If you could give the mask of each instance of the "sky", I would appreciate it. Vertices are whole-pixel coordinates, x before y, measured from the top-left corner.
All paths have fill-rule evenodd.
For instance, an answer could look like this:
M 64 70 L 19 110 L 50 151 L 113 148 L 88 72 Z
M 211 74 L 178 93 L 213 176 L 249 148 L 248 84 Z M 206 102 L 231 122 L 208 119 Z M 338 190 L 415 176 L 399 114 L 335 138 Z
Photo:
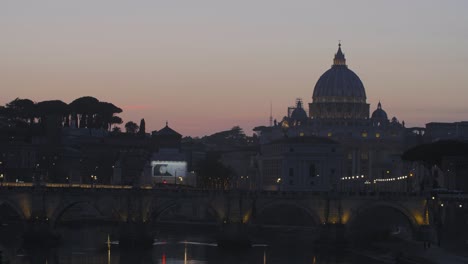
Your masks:
M 243 0 L 233 1 L 211 0 L 164 1 L 148 0 L 123 1 L 117 0 L 46 0 L 36 1 L 0 0 L 0 106 L 20 97 L 38 101 L 58 99 L 68 103 L 81 96 L 92 96 L 102 101 L 111 102 L 125 110 L 120 115 L 124 120 L 139 123 L 141 118 L 145 118 L 147 131 L 158 130 L 168 121 L 170 126 L 185 136 L 204 136 L 239 125 L 250 135 L 254 126 L 268 125 L 271 105 L 274 118 L 280 120 L 286 115 L 288 106 L 294 105 L 296 98 L 302 98 L 306 104 L 311 103 L 314 86 L 320 75 L 330 68 L 340 39 L 349 66 L 361 79 L 366 89 L 368 102 L 373 112 L 380 100 L 388 115 L 405 121 L 407 127 L 422 126 L 429 122 L 448 122 L 468 120 L 468 15 L 468 1 L 402 0 L 307 1 Z

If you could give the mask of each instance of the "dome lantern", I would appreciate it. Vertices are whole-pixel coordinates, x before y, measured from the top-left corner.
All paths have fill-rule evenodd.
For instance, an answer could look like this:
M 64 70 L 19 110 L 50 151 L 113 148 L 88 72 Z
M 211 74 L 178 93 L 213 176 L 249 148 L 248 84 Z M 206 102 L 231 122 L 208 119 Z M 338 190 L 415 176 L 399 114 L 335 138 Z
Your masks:
M 337 53 L 335 55 L 333 63 L 334 66 L 346 66 L 346 61 L 345 56 L 341 49 L 341 43 L 339 43 L 338 46 L 339 47 Z

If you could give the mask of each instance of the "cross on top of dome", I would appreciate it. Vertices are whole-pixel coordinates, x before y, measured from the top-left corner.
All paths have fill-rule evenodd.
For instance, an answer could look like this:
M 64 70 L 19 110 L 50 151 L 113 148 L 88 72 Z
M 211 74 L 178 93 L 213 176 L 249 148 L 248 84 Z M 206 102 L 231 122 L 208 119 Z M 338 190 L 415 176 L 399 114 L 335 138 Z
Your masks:
M 338 48 L 339 46 L 337 53 L 335 55 L 334 60 L 334 64 L 332 65 L 339 65 L 346 66 L 346 61 L 345 56 L 341 49 L 341 43 L 339 40 Z

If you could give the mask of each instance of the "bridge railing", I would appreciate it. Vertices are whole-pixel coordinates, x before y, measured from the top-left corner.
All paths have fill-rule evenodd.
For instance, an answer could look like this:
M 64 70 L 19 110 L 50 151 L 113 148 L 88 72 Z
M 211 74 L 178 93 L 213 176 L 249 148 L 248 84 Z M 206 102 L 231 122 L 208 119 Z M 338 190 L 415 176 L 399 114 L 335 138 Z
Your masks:
M 9 182 L 3 182 L 5 183 L 1 183 L 0 186 L 0 187 L 4 186 L 2 187 L 31 187 L 34 185 L 31 183 L 25 183 Z
M 184 185 L 158 186 L 148 186 L 113 185 L 95 184 L 80 184 L 74 183 L 70 184 L 66 183 L 47 183 L 40 185 L 35 185 L 32 183 L 5 182 L 0 184 L 0 189 L 3 187 L 8 189 L 23 188 L 31 188 L 36 187 L 45 188 L 53 190 L 66 189 L 89 189 L 112 190 L 123 190 L 134 189 L 149 191 L 168 192 L 166 193 L 217 194 L 222 193 L 237 194 L 249 196 L 289 197 L 292 198 L 296 197 L 313 196 L 340 197 L 365 197 L 374 198 L 411 197 L 419 197 L 423 196 L 430 197 L 430 192 L 363 192 L 323 191 L 277 191 L 255 190 L 229 190 L 209 189 L 189 187 Z

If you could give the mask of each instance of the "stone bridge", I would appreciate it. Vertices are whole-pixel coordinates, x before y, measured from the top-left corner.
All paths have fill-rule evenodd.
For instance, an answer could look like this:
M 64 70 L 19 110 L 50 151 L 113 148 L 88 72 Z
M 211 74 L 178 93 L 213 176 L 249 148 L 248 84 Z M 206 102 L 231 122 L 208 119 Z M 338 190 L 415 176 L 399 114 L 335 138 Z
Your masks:
M 370 222 L 376 223 L 383 222 L 387 225 L 399 226 L 405 224 L 413 235 L 418 235 L 420 230 L 431 226 L 438 222 L 442 213 L 440 205 L 443 201 L 428 194 L 388 193 L 349 193 L 327 192 L 289 192 L 267 191 L 225 191 L 205 190 L 181 187 L 153 188 L 135 188 L 128 186 L 101 186 L 48 184 L 44 186 L 34 186 L 26 184 L 11 184 L 0 186 L 0 211 L 7 210 L 13 211 L 26 227 L 38 222 L 52 230 L 61 222 L 86 220 L 109 221 L 121 223 L 139 223 L 154 224 L 166 222 L 175 223 L 198 223 L 220 225 L 224 223 L 239 223 L 272 228 L 286 226 L 313 228 L 324 226 L 342 226 L 347 234 L 352 234 L 356 230 L 366 229 Z

